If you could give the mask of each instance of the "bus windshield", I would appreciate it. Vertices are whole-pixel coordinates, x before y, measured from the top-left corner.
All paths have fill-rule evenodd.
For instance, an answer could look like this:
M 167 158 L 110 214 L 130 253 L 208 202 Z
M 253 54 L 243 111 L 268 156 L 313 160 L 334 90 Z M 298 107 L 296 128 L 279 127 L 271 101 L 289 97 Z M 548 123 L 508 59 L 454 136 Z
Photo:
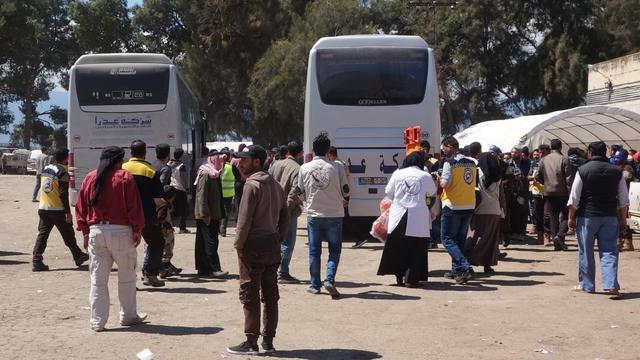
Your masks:
M 428 70 L 428 49 L 368 48 L 363 48 L 347 48 L 321 49 L 317 51 L 317 77 L 320 95 L 322 102 L 329 105 L 379 106 L 390 105 L 405 105 L 421 103 L 424 97 Z
M 169 67 L 165 65 L 147 65 L 135 64 L 135 66 L 119 66 L 119 63 L 101 66 L 80 66 L 76 67 L 75 80 L 79 106 L 110 105 L 135 105 L 166 104 L 168 95 L 169 83 Z

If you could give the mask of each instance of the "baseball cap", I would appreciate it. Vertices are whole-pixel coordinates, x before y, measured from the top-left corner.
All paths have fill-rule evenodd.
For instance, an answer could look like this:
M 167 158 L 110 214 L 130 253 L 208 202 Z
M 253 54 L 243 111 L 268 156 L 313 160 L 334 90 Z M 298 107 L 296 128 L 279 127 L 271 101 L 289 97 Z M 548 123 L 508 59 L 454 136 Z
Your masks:
M 242 151 L 234 152 L 234 157 L 245 158 L 260 159 L 261 163 L 265 161 L 267 157 L 267 152 L 262 146 L 258 145 L 252 145 L 245 147 Z
M 502 152 L 500 148 L 495 145 L 491 145 L 493 146 L 490 146 L 489 151 L 492 152 L 496 153 L 497 154 L 502 154 Z

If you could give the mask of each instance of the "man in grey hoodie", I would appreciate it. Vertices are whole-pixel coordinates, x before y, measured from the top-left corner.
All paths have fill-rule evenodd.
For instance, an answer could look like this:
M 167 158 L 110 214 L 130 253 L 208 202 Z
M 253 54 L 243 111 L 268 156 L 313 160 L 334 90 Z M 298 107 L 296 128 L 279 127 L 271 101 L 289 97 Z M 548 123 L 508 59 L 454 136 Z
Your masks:
M 263 336 L 262 348 L 266 354 L 275 352 L 273 345 L 278 319 L 278 302 L 279 296 L 277 280 L 277 273 L 280 262 L 280 243 L 287 233 L 289 222 L 289 212 L 284 191 L 280 185 L 273 177 L 263 170 L 267 154 L 264 148 L 258 145 L 252 145 L 233 155 L 239 159 L 239 169 L 247 176 L 239 208 L 234 246 L 238 255 L 240 282 L 240 300 L 244 308 L 246 341 L 228 348 L 228 352 L 234 354 L 257 355 L 259 351 L 257 340 L 259 336 Z M 264 320 L 262 333 L 260 332 L 261 298 L 264 305 Z

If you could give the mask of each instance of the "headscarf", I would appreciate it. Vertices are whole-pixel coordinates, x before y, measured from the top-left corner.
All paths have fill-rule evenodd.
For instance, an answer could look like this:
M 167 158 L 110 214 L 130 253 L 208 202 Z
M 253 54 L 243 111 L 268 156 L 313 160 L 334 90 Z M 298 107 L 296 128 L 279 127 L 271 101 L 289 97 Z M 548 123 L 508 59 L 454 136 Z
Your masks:
M 503 171 L 497 159 L 489 152 L 485 152 L 480 154 L 478 160 L 478 165 L 484 175 L 482 179 L 483 185 L 486 189 L 488 187 L 493 183 L 499 181 L 503 175 Z
M 124 150 L 119 147 L 113 146 L 109 146 L 102 151 L 99 164 L 97 169 L 96 178 L 93 187 L 93 193 L 90 200 L 90 205 L 95 206 L 98 200 L 108 173 L 115 165 L 117 163 L 123 160 L 125 154 Z
M 423 152 L 421 151 L 415 151 L 406 156 L 402 164 L 402 169 L 411 167 L 415 166 L 421 169 L 423 169 L 423 168 L 425 161 L 425 157 Z
M 218 178 L 223 170 L 225 162 L 227 155 L 216 152 L 208 157 L 206 163 L 200 166 L 199 172 L 206 172 L 210 178 Z

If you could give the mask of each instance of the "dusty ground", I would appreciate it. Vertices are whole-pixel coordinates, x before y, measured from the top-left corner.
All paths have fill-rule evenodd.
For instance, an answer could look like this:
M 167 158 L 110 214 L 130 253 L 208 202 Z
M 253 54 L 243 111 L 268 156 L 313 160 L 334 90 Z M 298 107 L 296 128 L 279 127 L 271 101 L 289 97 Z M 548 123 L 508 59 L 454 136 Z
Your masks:
M 627 297 L 615 302 L 605 296 L 573 293 L 569 290 L 577 283 L 575 241 L 569 241 L 571 251 L 558 253 L 537 245 L 513 245 L 508 248 L 509 258 L 498 265 L 496 276 L 478 278 L 466 286 L 456 286 L 441 276 L 451 263 L 448 255 L 441 249 L 429 253 L 430 281 L 423 290 L 392 287 L 394 278 L 375 276 L 382 248 L 381 244 L 369 244 L 360 249 L 352 249 L 345 243 L 337 278 L 343 297 L 339 300 L 306 294 L 306 285 L 281 285 L 280 323 L 275 344 L 278 350 L 274 357 L 309 359 L 619 359 L 640 359 L 640 251 L 621 254 L 619 278 Z M 69 253 L 55 229 L 52 233 L 44 259 L 53 271 L 33 274 L 30 269 L 31 253 L 37 226 L 37 204 L 29 202 L 34 176 L 0 176 L 0 350 L 0 359 L 46 358 L 51 359 L 135 359 L 137 353 L 146 348 L 155 354 L 155 359 L 233 358 L 225 352 L 226 347 L 242 340 L 242 312 L 237 296 L 237 277 L 227 280 L 201 280 L 193 277 L 193 253 L 194 235 L 177 235 L 175 264 L 185 268 L 185 275 L 169 281 L 164 289 L 149 289 L 138 282 L 138 309 L 149 314 L 148 324 L 125 329 L 117 324 L 118 307 L 116 273 L 111 274 L 112 306 L 107 332 L 95 333 L 89 329 L 88 295 L 89 279 L 86 270 L 76 270 Z M 291 273 L 308 281 L 306 231 L 300 228 Z M 235 255 L 229 238 L 222 238 L 220 254 L 224 269 L 237 274 Z

